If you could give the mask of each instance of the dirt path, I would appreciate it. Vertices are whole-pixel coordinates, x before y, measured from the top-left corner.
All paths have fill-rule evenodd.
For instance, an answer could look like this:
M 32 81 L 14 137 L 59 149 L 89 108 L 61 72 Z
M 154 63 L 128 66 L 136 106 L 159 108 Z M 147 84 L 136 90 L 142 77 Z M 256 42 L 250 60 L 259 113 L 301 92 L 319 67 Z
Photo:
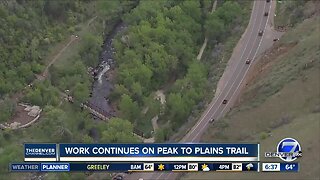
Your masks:
M 71 34 L 69 42 L 59 51 L 49 63 L 46 67 L 45 69 L 41 76 L 37 76 L 39 77 L 37 78 L 40 80 L 46 79 L 44 78 L 47 78 L 48 74 L 48 71 L 51 65 L 55 63 L 56 61 L 60 56 L 74 41 L 79 39 L 78 36 L 72 35 Z M 41 79 L 41 77 L 42 76 L 43 79 Z
M 96 16 L 94 17 L 90 20 L 88 21 L 87 26 L 91 26 L 89 25 L 99 16 Z
M 75 35 L 71 35 L 70 38 L 69 42 L 59 51 L 49 63 L 46 67 L 42 74 L 41 75 L 40 77 L 38 74 L 37 79 L 39 80 L 43 80 L 47 78 L 49 69 L 51 65 L 53 65 L 56 61 L 61 55 L 71 44 L 77 40 L 81 40 L 80 39 L 79 37 Z M 88 21 L 87 26 L 91 26 L 89 25 L 99 16 L 96 16 L 92 18 Z
M 204 51 L 207 45 L 208 39 L 206 36 L 203 44 L 201 48 L 197 57 L 197 61 L 198 59 L 200 61 L 202 57 Z M 213 3 L 212 9 L 210 13 L 211 14 L 215 11 L 217 4 L 217 0 L 215 0 L 214 5 Z

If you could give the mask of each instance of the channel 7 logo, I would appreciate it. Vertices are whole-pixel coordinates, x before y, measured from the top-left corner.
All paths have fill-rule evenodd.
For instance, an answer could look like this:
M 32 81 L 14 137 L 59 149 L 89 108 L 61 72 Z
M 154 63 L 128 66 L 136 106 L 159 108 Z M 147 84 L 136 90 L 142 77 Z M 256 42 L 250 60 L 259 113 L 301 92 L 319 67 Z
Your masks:
M 289 162 L 296 160 L 298 157 L 302 157 L 301 147 L 298 141 L 292 138 L 284 138 L 286 139 L 282 139 L 278 144 L 277 148 L 277 152 L 267 152 L 265 153 L 265 157 L 278 157 L 284 161 Z

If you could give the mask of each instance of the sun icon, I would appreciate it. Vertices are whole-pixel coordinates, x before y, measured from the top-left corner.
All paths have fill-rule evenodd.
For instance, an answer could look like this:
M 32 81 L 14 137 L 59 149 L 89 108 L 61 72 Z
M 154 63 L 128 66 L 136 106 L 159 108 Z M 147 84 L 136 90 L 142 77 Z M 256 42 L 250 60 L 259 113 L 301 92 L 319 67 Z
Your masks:
M 163 164 L 159 164 L 161 165 L 158 165 L 158 169 L 161 171 L 165 169 L 165 168 Z
M 206 169 L 208 166 L 209 165 L 203 164 L 202 167 L 202 169 Z

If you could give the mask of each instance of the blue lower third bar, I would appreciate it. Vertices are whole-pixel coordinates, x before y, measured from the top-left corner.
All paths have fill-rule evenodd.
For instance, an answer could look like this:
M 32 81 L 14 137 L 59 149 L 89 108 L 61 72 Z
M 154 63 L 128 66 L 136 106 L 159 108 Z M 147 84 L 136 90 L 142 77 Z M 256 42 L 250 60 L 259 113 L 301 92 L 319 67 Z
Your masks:
M 11 163 L 9 167 L 9 170 L 12 172 L 36 172 L 40 171 L 40 163 Z
M 68 163 L 41 163 L 41 172 L 65 172 L 70 171 L 70 164 Z

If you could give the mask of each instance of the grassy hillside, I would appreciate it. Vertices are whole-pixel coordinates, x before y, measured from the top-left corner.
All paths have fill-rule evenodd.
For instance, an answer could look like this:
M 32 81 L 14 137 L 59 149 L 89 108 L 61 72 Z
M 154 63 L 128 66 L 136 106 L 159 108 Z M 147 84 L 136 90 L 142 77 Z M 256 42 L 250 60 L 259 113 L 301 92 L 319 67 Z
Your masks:
M 305 18 L 309 18 L 316 14 L 319 14 L 320 10 L 320 2 L 315 0 L 301 0 L 297 1 L 289 0 L 277 0 L 276 14 L 275 21 L 275 26 L 293 26 L 298 23 L 299 23 L 305 19 Z
M 261 146 L 261 152 L 270 151 L 274 151 L 278 142 L 285 137 L 292 137 L 298 140 L 302 146 L 303 156 L 299 161 L 301 165 L 300 172 L 288 174 L 274 173 L 194 173 L 183 176 L 183 179 L 253 179 L 261 178 L 264 179 L 319 179 L 319 132 L 320 128 L 319 124 L 320 114 L 320 70 L 319 23 L 320 17 L 315 16 L 296 25 L 293 29 L 286 33 L 283 37 L 265 57 L 256 66 L 251 74 L 252 78 L 249 83 L 248 88 L 245 89 L 238 105 L 224 118 L 210 126 L 203 138 L 204 142 L 260 142 Z M 277 161 L 277 159 L 266 159 L 262 158 L 261 161 Z

